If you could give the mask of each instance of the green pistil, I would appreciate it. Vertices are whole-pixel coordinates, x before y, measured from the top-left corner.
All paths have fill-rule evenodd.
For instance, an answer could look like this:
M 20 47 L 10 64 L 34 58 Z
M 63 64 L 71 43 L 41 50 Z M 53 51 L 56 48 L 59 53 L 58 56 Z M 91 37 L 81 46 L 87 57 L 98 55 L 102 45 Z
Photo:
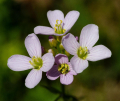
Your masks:
M 40 70 L 39 69 L 41 68 L 43 64 L 43 62 L 41 58 L 33 56 L 31 61 L 28 62 L 34 67 L 34 69 Z
M 62 64 L 58 67 L 58 71 L 62 74 L 67 74 L 68 73 L 70 68 L 69 68 L 68 64 Z
M 55 33 L 60 34 L 62 34 L 66 32 L 66 31 L 67 30 L 63 29 L 62 24 L 62 20 L 60 20 L 60 23 L 59 25 L 58 22 L 59 20 L 56 20 L 56 23 L 54 28 L 55 32 Z
M 87 47 L 82 47 L 80 46 L 77 52 L 78 57 L 79 57 L 84 60 L 86 59 L 88 55 L 88 51 Z

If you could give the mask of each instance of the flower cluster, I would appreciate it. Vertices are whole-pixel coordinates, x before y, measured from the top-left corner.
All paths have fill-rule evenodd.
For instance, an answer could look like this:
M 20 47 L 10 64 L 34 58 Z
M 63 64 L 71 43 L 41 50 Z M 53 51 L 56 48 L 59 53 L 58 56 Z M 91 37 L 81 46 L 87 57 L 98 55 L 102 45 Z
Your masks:
M 38 26 L 34 28 L 34 33 L 28 35 L 25 40 L 25 46 L 30 56 L 30 57 L 25 56 L 21 55 L 14 55 L 9 58 L 7 64 L 10 69 L 14 71 L 21 71 L 29 69 L 32 69 L 28 75 L 25 81 L 25 86 L 29 88 L 33 88 L 41 81 L 42 75 L 42 71 L 47 72 L 46 74 L 47 78 L 51 80 L 55 80 L 60 77 L 60 82 L 65 85 L 68 85 L 72 83 L 73 79 L 73 75 L 78 75 L 76 74 L 80 73 L 88 67 L 88 60 L 91 61 L 95 61 L 111 57 L 111 51 L 106 47 L 104 45 L 100 45 L 94 46 L 97 41 L 98 41 L 99 37 L 98 30 L 98 26 L 94 24 L 89 24 L 85 26 L 82 30 L 80 36 L 79 41 L 78 43 L 78 39 L 77 35 L 76 37 L 70 33 L 68 33 L 68 32 L 77 20 L 80 14 L 78 11 L 72 11 L 68 12 L 64 19 L 64 14 L 59 10 L 55 10 L 53 11 L 48 11 L 47 15 L 49 22 L 52 27 L 52 28 L 44 26 Z M 45 49 L 45 47 L 41 46 L 41 44 L 36 34 L 50 35 L 49 38 L 49 43 L 51 47 L 51 49 Z

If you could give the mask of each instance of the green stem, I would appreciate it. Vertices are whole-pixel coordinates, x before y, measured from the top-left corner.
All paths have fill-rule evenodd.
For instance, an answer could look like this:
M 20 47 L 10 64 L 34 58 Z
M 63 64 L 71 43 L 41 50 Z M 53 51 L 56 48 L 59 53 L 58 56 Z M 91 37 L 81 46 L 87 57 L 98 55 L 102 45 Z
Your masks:
M 61 83 L 62 89 L 62 96 L 64 100 L 65 101 L 65 86 L 62 84 Z

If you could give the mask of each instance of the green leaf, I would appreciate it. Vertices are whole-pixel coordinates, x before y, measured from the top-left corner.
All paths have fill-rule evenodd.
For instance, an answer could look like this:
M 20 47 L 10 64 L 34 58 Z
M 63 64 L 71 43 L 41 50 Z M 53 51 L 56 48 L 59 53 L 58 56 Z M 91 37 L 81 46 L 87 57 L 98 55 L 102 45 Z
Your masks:
M 50 92 L 50 91 L 45 88 L 41 86 L 38 86 L 32 89 L 28 89 L 28 91 L 26 95 L 25 93 L 25 97 L 23 101 L 55 101 L 55 100 L 59 95 L 60 94 L 55 94 L 54 92 L 54 94 Z
M 56 94 L 56 93 L 60 94 L 61 92 L 58 90 L 52 87 L 45 86 L 41 86 L 43 87 L 50 91 L 51 92 Z

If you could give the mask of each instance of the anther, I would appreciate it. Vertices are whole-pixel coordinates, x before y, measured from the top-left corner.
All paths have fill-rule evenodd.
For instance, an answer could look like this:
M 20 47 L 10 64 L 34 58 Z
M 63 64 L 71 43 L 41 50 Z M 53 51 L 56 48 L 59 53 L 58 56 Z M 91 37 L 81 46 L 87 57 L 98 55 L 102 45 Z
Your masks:
M 67 32 L 65 31 L 67 30 L 63 29 L 63 33 Z
M 55 31 L 57 31 L 57 29 L 58 28 L 54 27 Z
M 80 50 L 82 50 L 82 47 L 80 45 Z
M 80 46 L 77 52 L 78 57 L 79 57 L 84 60 L 86 59 L 88 55 L 88 51 L 87 47 L 82 47 Z
M 62 24 L 62 20 L 60 20 L 60 24 Z
M 56 23 L 54 28 L 55 32 L 55 33 L 60 34 L 66 33 L 64 32 L 67 30 L 63 29 L 62 25 L 63 21 L 61 20 L 56 20 Z M 61 22 L 58 22 L 59 21 Z
M 58 23 L 58 21 L 60 20 L 56 20 L 57 25 Z
M 55 27 L 59 26 L 57 25 L 59 24 L 55 24 Z
M 43 62 L 41 58 L 33 56 L 31 61 L 28 62 L 34 67 L 34 69 L 40 70 L 39 69 L 41 68 L 43 64 Z

